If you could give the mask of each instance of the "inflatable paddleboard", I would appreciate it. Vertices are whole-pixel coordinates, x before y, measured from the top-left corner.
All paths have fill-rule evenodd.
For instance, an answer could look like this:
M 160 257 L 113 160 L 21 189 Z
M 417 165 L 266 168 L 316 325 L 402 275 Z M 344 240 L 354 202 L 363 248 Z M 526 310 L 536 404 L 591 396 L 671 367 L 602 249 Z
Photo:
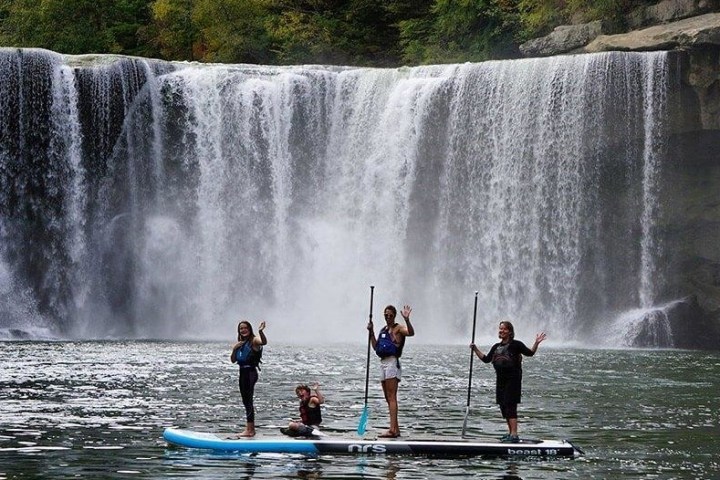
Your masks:
M 504 443 L 463 439 L 376 439 L 348 439 L 328 437 L 297 438 L 281 437 L 228 438 L 218 434 L 173 428 L 166 428 L 163 437 L 168 443 L 182 447 L 218 451 L 248 453 L 279 453 L 315 455 L 322 454 L 366 455 L 382 455 L 386 454 L 403 455 L 468 456 L 513 456 L 536 457 L 575 457 L 583 453 L 569 442 L 564 440 L 523 440 L 519 443 Z

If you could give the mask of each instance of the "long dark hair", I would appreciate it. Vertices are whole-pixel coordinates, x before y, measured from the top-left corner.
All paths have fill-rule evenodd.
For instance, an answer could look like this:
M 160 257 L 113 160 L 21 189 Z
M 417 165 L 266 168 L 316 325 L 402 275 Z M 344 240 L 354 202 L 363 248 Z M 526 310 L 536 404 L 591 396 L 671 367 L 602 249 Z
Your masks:
M 252 325 L 247 321 L 242 320 L 238 324 L 238 341 L 241 341 L 254 338 L 254 334 Z M 240 328 L 244 323 L 247 327 L 249 331 L 248 337 L 244 339 L 242 336 L 240 332 Z
M 500 326 L 504 324 L 509 331 L 510 333 L 510 340 L 514 340 L 515 335 L 514 328 L 513 324 L 509 321 L 508 320 L 504 320 L 500 322 Z

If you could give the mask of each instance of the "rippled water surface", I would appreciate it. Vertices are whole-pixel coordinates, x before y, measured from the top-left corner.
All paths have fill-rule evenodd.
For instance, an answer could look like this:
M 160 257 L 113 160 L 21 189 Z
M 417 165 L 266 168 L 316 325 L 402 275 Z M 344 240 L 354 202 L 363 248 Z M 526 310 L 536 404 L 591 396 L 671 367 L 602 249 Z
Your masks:
M 363 457 L 217 454 L 170 447 L 161 439 L 164 427 L 173 426 L 228 433 L 239 431 L 244 417 L 237 387 L 237 370 L 228 362 L 229 344 L 220 343 L 122 342 L 0 342 L 0 478 L 211 478 L 215 479 L 324 478 L 410 479 L 441 478 L 555 479 L 560 478 L 720 478 L 720 354 L 680 351 L 568 350 L 542 347 L 537 356 L 524 361 L 524 401 L 520 408 L 521 436 L 570 439 L 587 453 L 579 459 L 455 459 L 389 456 Z M 356 437 L 355 429 L 363 407 L 366 351 L 364 345 L 345 345 L 320 348 L 269 344 L 255 397 L 260 434 L 272 435 L 298 411 L 292 388 L 299 382 L 318 381 L 328 399 L 324 411 L 325 430 L 331 435 Z M 400 389 L 400 418 L 403 436 L 457 436 L 462 428 L 467 398 L 469 352 L 466 346 L 429 346 L 408 343 L 404 356 L 404 377 Z M 494 374 L 491 367 L 475 361 L 469 431 L 475 437 L 497 436 L 506 433 L 494 400 Z M 387 428 L 387 413 L 378 382 L 376 357 L 371 359 L 370 416 L 368 436 Z

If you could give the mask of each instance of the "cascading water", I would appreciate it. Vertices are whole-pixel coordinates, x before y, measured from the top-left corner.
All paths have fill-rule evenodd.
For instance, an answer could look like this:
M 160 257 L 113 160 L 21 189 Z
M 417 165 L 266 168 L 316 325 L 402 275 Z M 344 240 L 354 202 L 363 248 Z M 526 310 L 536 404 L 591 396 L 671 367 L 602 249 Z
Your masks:
M 331 335 L 334 340 L 365 339 L 369 285 L 376 285 L 376 315 L 385 303 L 412 304 L 419 340 L 465 341 L 471 324 L 473 293 L 479 291 L 479 333 L 492 337 L 499 318 L 512 317 L 526 337 L 543 327 L 556 339 L 581 341 L 614 313 L 652 305 L 660 274 L 654 260 L 659 255 L 654 227 L 658 206 L 658 174 L 663 157 L 667 70 L 665 53 L 620 53 L 400 69 L 171 65 L 139 59 L 116 59 L 106 65 L 80 65 L 78 60 L 40 51 L 0 50 L 0 121 L 1 209 L 0 330 L 40 324 L 55 334 L 88 337 L 232 338 L 237 319 L 267 320 L 273 338 L 300 341 Z

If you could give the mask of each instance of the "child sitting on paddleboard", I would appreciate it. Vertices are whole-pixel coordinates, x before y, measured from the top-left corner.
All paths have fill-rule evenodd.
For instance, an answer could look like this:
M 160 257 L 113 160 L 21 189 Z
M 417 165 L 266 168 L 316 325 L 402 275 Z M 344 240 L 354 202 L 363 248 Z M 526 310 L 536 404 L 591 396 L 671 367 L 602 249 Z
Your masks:
M 319 385 L 317 382 L 313 385 L 312 389 L 305 384 L 301 384 L 296 387 L 295 392 L 300 401 L 299 406 L 300 416 L 300 420 L 290 422 L 287 428 L 281 428 L 281 432 L 286 435 L 295 437 L 300 436 L 312 436 L 322 422 L 321 410 L 321 406 L 324 402 L 324 397 L 319 390 Z

